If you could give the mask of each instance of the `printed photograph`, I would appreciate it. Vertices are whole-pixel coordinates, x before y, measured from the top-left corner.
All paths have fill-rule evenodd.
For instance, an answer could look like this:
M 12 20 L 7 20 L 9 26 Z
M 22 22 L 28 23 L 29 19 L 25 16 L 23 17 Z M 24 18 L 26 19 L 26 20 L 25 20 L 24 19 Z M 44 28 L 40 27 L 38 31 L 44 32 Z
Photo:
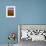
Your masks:
M 18 24 L 18 37 L 19 37 L 18 41 L 20 44 L 18 45 L 23 46 L 30 46 L 36 42 L 37 43 L 46 42 L 46 25 L 32 25 L 26 24 L 28 25 L 24 24 L 20 24 L 19 26 Z

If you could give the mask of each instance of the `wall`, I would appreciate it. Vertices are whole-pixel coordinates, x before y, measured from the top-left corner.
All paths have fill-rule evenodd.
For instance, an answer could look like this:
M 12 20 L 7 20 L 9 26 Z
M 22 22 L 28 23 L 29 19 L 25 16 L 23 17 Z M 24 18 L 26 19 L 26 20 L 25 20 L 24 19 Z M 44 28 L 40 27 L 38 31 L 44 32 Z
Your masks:
M 20 24 L 46 24 L 46 0 L 18 0 L 16 1 L 17 11 L 17 16 L 19 21 L 17 22 Z
M 8 41 L 7 37 L 10 31 L 11 33 L 11 31 L 14 32 L 12 31 L 16 32 L 16 35 L 18 31 L 17 30 L 17 24 L 46 24 L 46 0 L 15 0 L 17 1 L 13 0 L 1 0 L 0 3 L 0 44 L 3 43 L 8 43 Z M 9 5 L 16 5 L 16 18 L 6 18 L 6 6 Z M 16 42 L 17 44 L 17 39 Z
M 14 0 L 15 1 L 11 0 L 1 0 L 0 3 L 0 44 L 7 44 L 9 42 L 8 38 L 8 34 L 11 32 L 16 32 L 16 36 L 17 34 L 17 28 L 16 30 L 17 26 L 15 25 L 17 25 L 17 21 L 16 20 L 18 19 L 14 18 L 6 18 L 6 6 L 11 5 L 15 6 L 14 5 L 16 6 L 16 1 Z M 17 38 L 15 42 L 17 43 L 17 41 L 18 43 Z

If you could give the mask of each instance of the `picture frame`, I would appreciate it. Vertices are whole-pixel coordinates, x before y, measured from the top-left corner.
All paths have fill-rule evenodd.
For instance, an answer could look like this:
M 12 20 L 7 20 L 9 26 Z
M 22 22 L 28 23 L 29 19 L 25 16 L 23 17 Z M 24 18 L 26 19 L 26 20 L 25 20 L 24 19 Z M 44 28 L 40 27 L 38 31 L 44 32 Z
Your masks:
M 12 18 L 16 17 L 16 6 L 6 6 L 6 17 L 8 18 Z

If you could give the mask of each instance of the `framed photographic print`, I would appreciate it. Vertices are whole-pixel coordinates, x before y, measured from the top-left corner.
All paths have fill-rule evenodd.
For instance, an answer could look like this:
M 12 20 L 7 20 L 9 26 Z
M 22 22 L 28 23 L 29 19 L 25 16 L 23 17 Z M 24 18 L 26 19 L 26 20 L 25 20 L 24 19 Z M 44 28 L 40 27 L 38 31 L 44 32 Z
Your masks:
M 13 18 L 16 17 L 16 6 L 6 6 L 6 17 L 12 18 L 11 17 Z

